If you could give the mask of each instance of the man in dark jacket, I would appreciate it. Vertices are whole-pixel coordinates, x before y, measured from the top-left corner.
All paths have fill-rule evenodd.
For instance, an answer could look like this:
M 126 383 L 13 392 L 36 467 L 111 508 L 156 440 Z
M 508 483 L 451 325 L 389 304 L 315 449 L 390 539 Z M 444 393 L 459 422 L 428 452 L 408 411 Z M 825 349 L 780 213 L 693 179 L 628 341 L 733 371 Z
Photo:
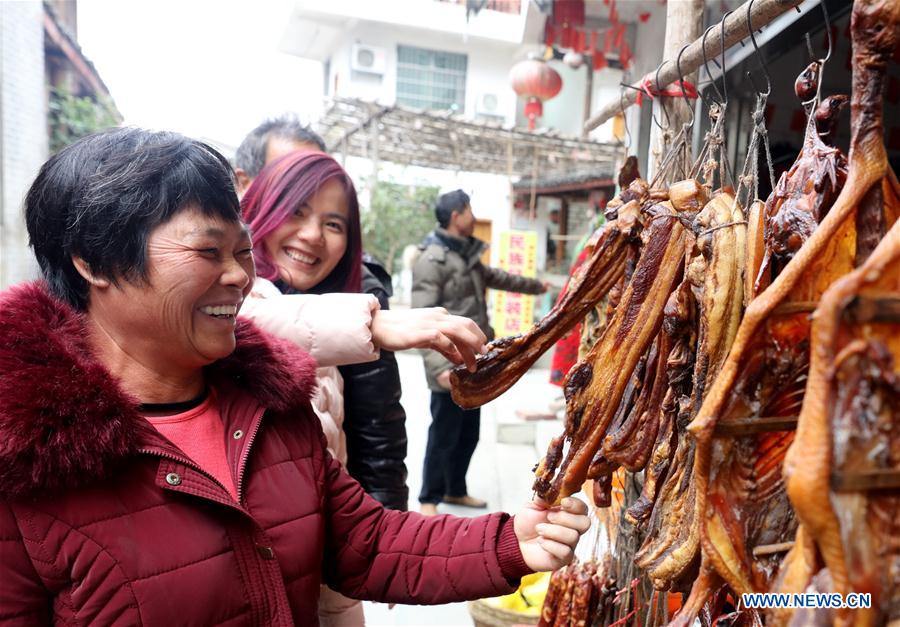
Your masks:
M 473 237 L 475 222 L 468 195 L 460 189 L 439 197 L 435 210 L 439 228 L 428 234 L 420 246 L 420 253 L 413 268 L 412 307 L 442 306 L 452 314 L 470 317 L 490 340 L 494 332 L 489 324 L 485 296 L 486 288 L 534 294 L 546 292 L 545 284 L 537 280 L 514 275 L 482 264 L 480 258 L 488 245 Z M 480 422 L 480 409 L 463 410 L 454 403 L 449 392 L 449 375 L 452 364 L 442 356 L 431 351 L 423 354 L 429 388 L 432 392 L 431 401 L 432 423 L 430 427 L 423 474 L 423 486 L 419 497 L 422 514 L 437 514 L 437 504 L 441 502 L 480 508 L 487 507 L 485 502 L 468 494 L 465 476 L 479 438 Z

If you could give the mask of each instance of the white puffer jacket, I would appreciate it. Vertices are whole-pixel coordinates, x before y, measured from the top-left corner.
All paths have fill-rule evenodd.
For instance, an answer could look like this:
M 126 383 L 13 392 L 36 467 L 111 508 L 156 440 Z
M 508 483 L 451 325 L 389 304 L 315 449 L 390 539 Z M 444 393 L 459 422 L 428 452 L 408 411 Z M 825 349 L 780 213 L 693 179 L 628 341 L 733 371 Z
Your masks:
M 320 418 L 332 455 L 344 466 L 347 458 L 343 426 L 344 415 L 343 380 L 336 366 L 375 361 L 380 356 L 372 340 L 371 326 L 373 314 L 380 308 L 374 295 L 362 294 L 336 293 L 321 295 L 282 294 L 276 286 L 265 279 L 257 278 L 241 310 L 241 315 L 253 320 L 259 327 L 275 335 L 293 342 L 308 352 L 317 362 L 318 391 L 312 400 L 313 409 Z

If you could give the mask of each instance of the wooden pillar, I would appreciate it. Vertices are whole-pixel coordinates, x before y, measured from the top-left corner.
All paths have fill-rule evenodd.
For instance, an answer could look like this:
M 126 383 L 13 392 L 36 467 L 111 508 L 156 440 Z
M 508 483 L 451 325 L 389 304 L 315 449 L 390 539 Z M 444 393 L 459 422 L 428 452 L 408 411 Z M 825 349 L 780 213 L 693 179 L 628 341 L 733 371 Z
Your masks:
M 662 58 L 670 61 L 663 70 L 673 70 L 678 54 L 682 48 L 702 35 L 702 23 L 704 11 L 704 0 L 669 0 L 667 7 L 665 42 Z M 690 120 L 690 112 L 683 98 L 665 97 L 654 101 L 654 113 L 660 124 L 666 125 L 666 116 L 662 110 L 662 104 L 667 108 L 670 137 L 676 135 L 683 124 Z M 649 170 L 645 176 L 649 180 L 658 169 L 660 160 L 665 156 L 663 149 L 663 131 L 651 121 Z M 696 73 L 684 76 L 684 79 L 696 85 Z M 660 88 L 665 88 L 665 84 L 660 84 Z M 677 84 L 672 86 L 677 89 Z
M 380 164 L 379 159 L 379 119 L 376 117 L 370 121 L 369 136 L 369 143 L 370 151 L 368 155 L 372 163 L 372 170 L 370 176 L 369 186 L 373 193 L 378 181 L 378 177 Z
M 593 60 L 593 56 L 589 54 L 583 54 L 587 74 L 585 84 L 586 90 L 584 104 L 584 111 L 581 137 L 587 140 L 590 132 L 586 125 L 592 113 L 592 100 L 594 68 Z
M 558 234 L 561 236 L 568 236 L 569 200 L 564 194 L 561 198 L 561 203 L 558 218 Z M 555 252 L 555 260 L 558 268 L 563 268 L 566 252 L 566 239 L 562 238 L 555 241 L 556 245 Z

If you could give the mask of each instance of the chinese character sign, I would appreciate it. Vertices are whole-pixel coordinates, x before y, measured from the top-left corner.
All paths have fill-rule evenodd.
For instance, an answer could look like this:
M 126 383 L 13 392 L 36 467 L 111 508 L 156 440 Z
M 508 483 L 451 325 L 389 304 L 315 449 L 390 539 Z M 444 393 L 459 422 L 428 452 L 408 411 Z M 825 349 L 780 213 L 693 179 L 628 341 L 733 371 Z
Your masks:
M 532 326 L 534 311 L 534 296 L 498 290 L 493 293 L 494 299 L 492 324 L 497 337 L 522 334 Z M 507 231 L 500 234 L 498 267 L 512 274 L 535 278 L 536 269 L 537 233 L 532 231 Z

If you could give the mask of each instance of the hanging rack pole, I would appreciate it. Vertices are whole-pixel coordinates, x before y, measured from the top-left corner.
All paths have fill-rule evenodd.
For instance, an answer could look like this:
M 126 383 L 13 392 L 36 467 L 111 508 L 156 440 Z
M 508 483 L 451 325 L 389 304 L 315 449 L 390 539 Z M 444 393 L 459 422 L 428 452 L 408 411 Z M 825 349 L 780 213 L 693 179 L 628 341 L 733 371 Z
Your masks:
M 801 4 L 804 0 L 755 0 L 751 8 L 750 21 L 754 30 L 767 25 L 778 17 Z M 633 85 L 633 89 L 626 89 L 621 104 L 619 97 L 603 107 L 584 124 L 584 131 L 591 131 L 619 113 L 623 106 L 628 107 L 634 104 L 637 96 L 641 91 L 641 80 Z M 730 14 L 724 22 L 724 46 L 730 48 L 747 37 L 747 16 L 749 1 Z M 699 37 L 685 50 L 681 63 L 682 70 L 686 76 L 697 70 L 703 63 L 702 41 Z M 714 26 L 707 37 L 706 46 L 707 57 L 716 58 L 721 53 L 723 24 L 719 23 Z M 667 59 L 665 66 L 659 73 L 660 85 L 664 87 L 678 80 L 678 73 L 673 59 Z M 651 82 L 655 79 L 653 75 L 655 68 L 650 73 Z

